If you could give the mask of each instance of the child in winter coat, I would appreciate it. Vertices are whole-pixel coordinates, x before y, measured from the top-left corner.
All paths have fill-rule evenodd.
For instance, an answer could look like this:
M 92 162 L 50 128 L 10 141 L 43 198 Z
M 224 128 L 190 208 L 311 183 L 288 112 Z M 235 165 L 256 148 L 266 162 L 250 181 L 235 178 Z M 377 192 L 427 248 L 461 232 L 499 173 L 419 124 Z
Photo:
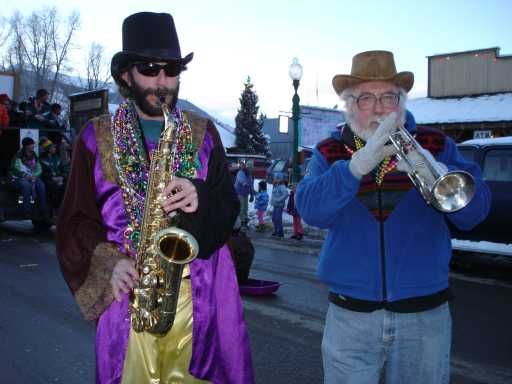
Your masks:
M 281 177 L 276 176 L 274 182 L 274 186 L 272 191 L 270 204 L 273 205 L 272 220 L 274 227 L 274 231 L 272 234 L 272 236 L 284 237 L 283 231 L 282 215 L 286 200 L 288 196 L 288 191 Z
M 262 230 L 264 229 L 264 215 L 266 211 L 268 206 L 269 198 L 267 191 L 267 186 L 266 182 L 262 180 L 258 184 L 258 194 L 256 195 L 255 204 L 254 206 L 256 210 L 258 220 L 258 224 L 257 229 Z
M 291 238 L 299 240 L 303 239 L 304 231 L 301 221 L 301 217 L 296 208 L 294 199 L 296 190 L 296 184 L 293 184 L 291 190 L 287 206 L 287 212 L 292 216 L 293 220 L 293 234 Z

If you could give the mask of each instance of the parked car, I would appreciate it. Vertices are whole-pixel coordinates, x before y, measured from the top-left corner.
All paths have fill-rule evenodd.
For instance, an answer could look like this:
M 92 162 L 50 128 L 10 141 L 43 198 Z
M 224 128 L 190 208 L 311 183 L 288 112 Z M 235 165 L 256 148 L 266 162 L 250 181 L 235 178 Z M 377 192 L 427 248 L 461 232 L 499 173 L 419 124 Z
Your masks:
M 242 161 L 245 162 L 248 168 L 252 168 L 252 174 L 255 179 L 267 179 L 267 169 L 270 163 L 264 155 L 244 154 L 235 154 L 227 153 L 226 155 L 228 163 L 228 167 L 233 177 L 236 176 L 236 173 L 239 169 L 239 165 Z
M 272 163 L 267 170 L 267 182 L 271 184 L 278 175 L 281 179 L 288 180 L 289 178 L 289 172 L 291 168 L 291 162 L 287 159 L 274 159 Z
M 278 175 L 285 180 L 291 180 L 292 167 L 292 163 L 291 159 L 274 159 L 271 164 L 267 170 L 267 182 L 272 183 L 276 175 Z M 300 179 L 304 177 L 308 164 L 312 157 L 312 150 L 309 148 L 303 148 L 299 154 L 299 159 Z
M 502 137 L 504 138 L 486 139 L 474 139 L 458 144 L 458 149 L 466 160 L 476 162 L 481 168 L 483 178 L 490 188 L 492 200 L 490 212 L 488 216 L 485 220 L 470 231 L 461 231 L 451 226 L 452 237 L 461 240 L 484 241 L 512 244 L 512 216 L 511 212 L 512 206 L 512 137 Z

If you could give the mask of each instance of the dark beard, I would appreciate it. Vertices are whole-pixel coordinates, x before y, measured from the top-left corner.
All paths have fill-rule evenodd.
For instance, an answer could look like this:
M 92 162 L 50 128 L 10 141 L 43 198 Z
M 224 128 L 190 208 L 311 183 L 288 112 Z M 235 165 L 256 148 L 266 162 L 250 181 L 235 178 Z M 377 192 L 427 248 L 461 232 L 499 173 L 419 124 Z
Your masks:
M 178 100 L 179 88 L 179 82 L 175 89 L 165 88 L 141 88 L 134 79 L 132 73 L 128 72 L 130 78 L 131 86 L 130 88 L 131 94 L 136 104 L 143 113 L 149 116 L 154 117 L 162 116 L 162 110 L 158 105 L 154 106 L 147 99 L 147 95 L 156 95 L 160 98 L 164 96 L 171 112 L 175 108 Z

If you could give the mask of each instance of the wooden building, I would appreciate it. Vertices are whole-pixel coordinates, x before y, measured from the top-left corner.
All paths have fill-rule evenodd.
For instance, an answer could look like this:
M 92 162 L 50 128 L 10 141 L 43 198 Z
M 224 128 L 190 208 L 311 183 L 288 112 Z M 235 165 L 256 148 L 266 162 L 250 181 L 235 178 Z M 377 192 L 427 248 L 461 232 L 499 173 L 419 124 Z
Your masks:
M 434 126 L 443 130 L 458 142 L 478 137 L 495 137 L 512 136 L 512 55 L 500 56 L 498 47 L 484 49 L 433 55 L 428 57 L 428 96 L 424 98 L 409 100 L 407 107 L 415 115 L 418 125 Z

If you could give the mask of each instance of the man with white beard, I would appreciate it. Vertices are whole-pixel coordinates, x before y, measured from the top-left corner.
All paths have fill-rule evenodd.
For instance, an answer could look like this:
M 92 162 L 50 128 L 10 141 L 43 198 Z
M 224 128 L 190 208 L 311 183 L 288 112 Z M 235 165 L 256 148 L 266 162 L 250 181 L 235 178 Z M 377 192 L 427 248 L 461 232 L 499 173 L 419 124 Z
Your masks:
M 333 79 L 334 89 L 345 103 L 346 126 L 316 146 L 305 177 L 298 186 L 296 198 L 297 208 L 306 223 L 329 230 L 319 258 L 318 275 L 329 288 L 329 304 L 322 345 L 324 383 L 378 383 L 383 377 L 386 383 L 448 383 L 451 340 L 451 318 L 448 305 L 451 295 L 448 279 L 451 243 L 447 221 L 462 229 L 471 229 L 487 216 L 490 204 L 489 190 L 483 181 L 478 166 L 463 159 L 452 140 L 438 130 L 416 127 L 413 116 L 405 107 L 407 93 L 413 86 L 414 77 L 410 71 L 397 73 L 392 52 L 370 51 L 354 56 L 350 75 L 336 75 Z M 442 213 L 426 203 L 407 175 L 408 167 L 396 158 L 396 150 L 389 140 L 389 135 L 402 125 L 421 143 L 423 153 L 443 169 L 467 171 L 475 179 L 475 195 L 468 205 L 454 213 Z M 420 166 L 417 172 L 426 174 Z

